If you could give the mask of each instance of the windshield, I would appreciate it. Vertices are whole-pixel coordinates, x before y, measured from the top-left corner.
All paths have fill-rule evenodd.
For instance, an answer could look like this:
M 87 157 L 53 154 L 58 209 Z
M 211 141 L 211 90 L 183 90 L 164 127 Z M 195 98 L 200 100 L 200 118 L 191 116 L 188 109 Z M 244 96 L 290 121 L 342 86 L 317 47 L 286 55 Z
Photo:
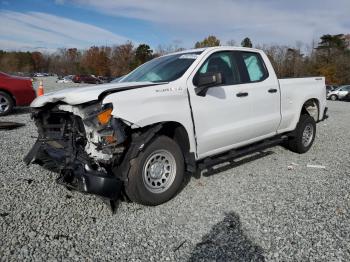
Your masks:
M 195 60 L 201 52 L 193 52 L 191 53 L 185 53 L 165 56 L 154 59 L 142 65 L 123 78 L 120 82 L 142 82 L 146 81 L 151 82 L 168 82 L 173 81 L 181 77 Z

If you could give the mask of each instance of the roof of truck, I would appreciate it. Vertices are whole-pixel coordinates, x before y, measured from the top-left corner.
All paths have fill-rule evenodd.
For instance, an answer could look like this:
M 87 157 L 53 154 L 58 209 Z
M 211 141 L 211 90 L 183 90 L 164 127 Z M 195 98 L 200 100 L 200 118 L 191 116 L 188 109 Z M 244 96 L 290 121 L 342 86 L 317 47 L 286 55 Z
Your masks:
M 222 51 L 228 50 L 247 51 L 249 51 L 260 52 L 261 50 L 253 48 L 242 47 L 230 46 L 214 46 L 216 47 L 212 47 L 198 48 L 185 50 L 167 54 L 163 56 L 178 54 L 183 54 L 197 52 L 209 51 L 214 50 L 219 50 L 217 51 L 224 50 Z

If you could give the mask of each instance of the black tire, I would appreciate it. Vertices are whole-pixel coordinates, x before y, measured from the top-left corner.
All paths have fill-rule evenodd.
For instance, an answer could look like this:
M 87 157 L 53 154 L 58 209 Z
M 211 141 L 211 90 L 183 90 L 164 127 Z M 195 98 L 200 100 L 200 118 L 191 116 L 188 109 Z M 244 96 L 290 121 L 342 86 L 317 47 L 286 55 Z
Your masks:
M 180 147 L 175 141 L 165 136 L 159 136 L 149 143 L 143 151 L 139 153 L 138 157 L 132 160 L 131 167 L 128 174 L 128 181 L 125 186 L 125 191 L 130 200 L 141 204 L 153 206 L 161 204 L 169 200 L 177 193 L 181 186 L 184 178 L 184 158 Z M 176 167 L 174 172 L 169 172 L 174 175 L 168 175 L 168 178 L 164 178 L 164 180 L 169 179 L 168 188 L 163 192 L 153 192 L 147 187 L 150 187 L 145 180 L 147 179 L 149 184 L 151 181 L 150 172 L 144 172 L 147 163 L 154 163 L 149 161 L 157 157 L 158 152 L 163 152 L 163 151 L 171 154 L 175 162 Z M 168 172 L 163 165 L 161 173 Z M 149 179 L 145 178 L 147 173 L 149 175 Z M 172 182 L 170 183 L 172 176 L 173 178 Z M 151 166 L 150 170 L 152 170 Z
M 12 112 L 14 105 L 14 101 L 12 97 L 7 93 L 2 91 L 0 91 L 0 116 L 3 116 L 7 115 Z
M 301 154 L 307 152 L 311 147 L 314 141 L 316 132 L 316 123 L 313 117 L 312 117 L 308 115 L 304 114 L 302 115 L 301 115 L 298 123 L 295 130 L 291 136 L 289 137 L 288 144 L 287 144 L 289 149 L 294 152 Z M 308 132 L 306 129 L 310 130 L 310 127 L 312 130 L 312 134 L 311 136 L 309 132 L 309 136 L 305 136 L 305 137 L 303 141 L 303 136 L 304 132 Z
M 330 98 L 330 100 L 335 101 L 339 100 L 338 99 L 337 95 L 331 95 Z

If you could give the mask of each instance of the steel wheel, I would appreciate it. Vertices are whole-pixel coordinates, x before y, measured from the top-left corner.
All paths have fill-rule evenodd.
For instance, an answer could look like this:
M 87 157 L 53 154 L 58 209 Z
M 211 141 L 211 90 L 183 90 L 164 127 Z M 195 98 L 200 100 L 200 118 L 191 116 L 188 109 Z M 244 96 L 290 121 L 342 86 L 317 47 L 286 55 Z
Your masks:
M 148 190 L 153 193 L 162 193 L 166 191 L 170 187 L 174 181 L 176 173 L 176 162 L 174 157 L 169 151 L 165 150 L 157 150 L 150 155 L 146 160 L 143 168 L 142 175 L 144 184 L 147 189 Z
M 150 205 L 152 206 L 159 205 L 168 201 L 180 190 L 184 178 L 185 170 L 185 164 L 182 151 L 179 145 L 172 139 L 163 135 L 157 136 L 144 147 L 137 157 L 130 160 L 126 159 L 131 165 L 128 174 L 128 179 L 125 183 L 125 193 L 131 201 L 146 205 Z
M 10 107 L 11 103 L 7 97 L 1 94 L 0 95 L 0 113 L 4 113 L 8 111 Z
M 315 136 L 316 132 L 316 122 L 314 118 L 307 114 L 302 114 L 297 125 L 295 130 L 290 135 L 287 146 L 292 151 L 301 154 L 307 152 L 311 147 L 314 141 Z
M 308 147 L 312 141 L 313 140 L 313 136 L 314 130 L 312 125 L 311 124 L 307 124 L 304 129 L 302 136 L 302 143 L 304 147 Z

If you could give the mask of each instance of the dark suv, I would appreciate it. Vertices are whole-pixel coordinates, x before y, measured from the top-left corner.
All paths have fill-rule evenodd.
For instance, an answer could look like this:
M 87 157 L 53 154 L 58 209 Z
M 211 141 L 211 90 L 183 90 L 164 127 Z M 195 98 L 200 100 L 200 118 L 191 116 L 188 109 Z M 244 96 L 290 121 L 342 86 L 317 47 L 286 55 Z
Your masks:
M 75 77 L 74 75 L 73 82 L 78 83 L 83 83 L 96 84 L 100 84 L 102 81 L 99 79 L 91 75 L 76 75 Z

